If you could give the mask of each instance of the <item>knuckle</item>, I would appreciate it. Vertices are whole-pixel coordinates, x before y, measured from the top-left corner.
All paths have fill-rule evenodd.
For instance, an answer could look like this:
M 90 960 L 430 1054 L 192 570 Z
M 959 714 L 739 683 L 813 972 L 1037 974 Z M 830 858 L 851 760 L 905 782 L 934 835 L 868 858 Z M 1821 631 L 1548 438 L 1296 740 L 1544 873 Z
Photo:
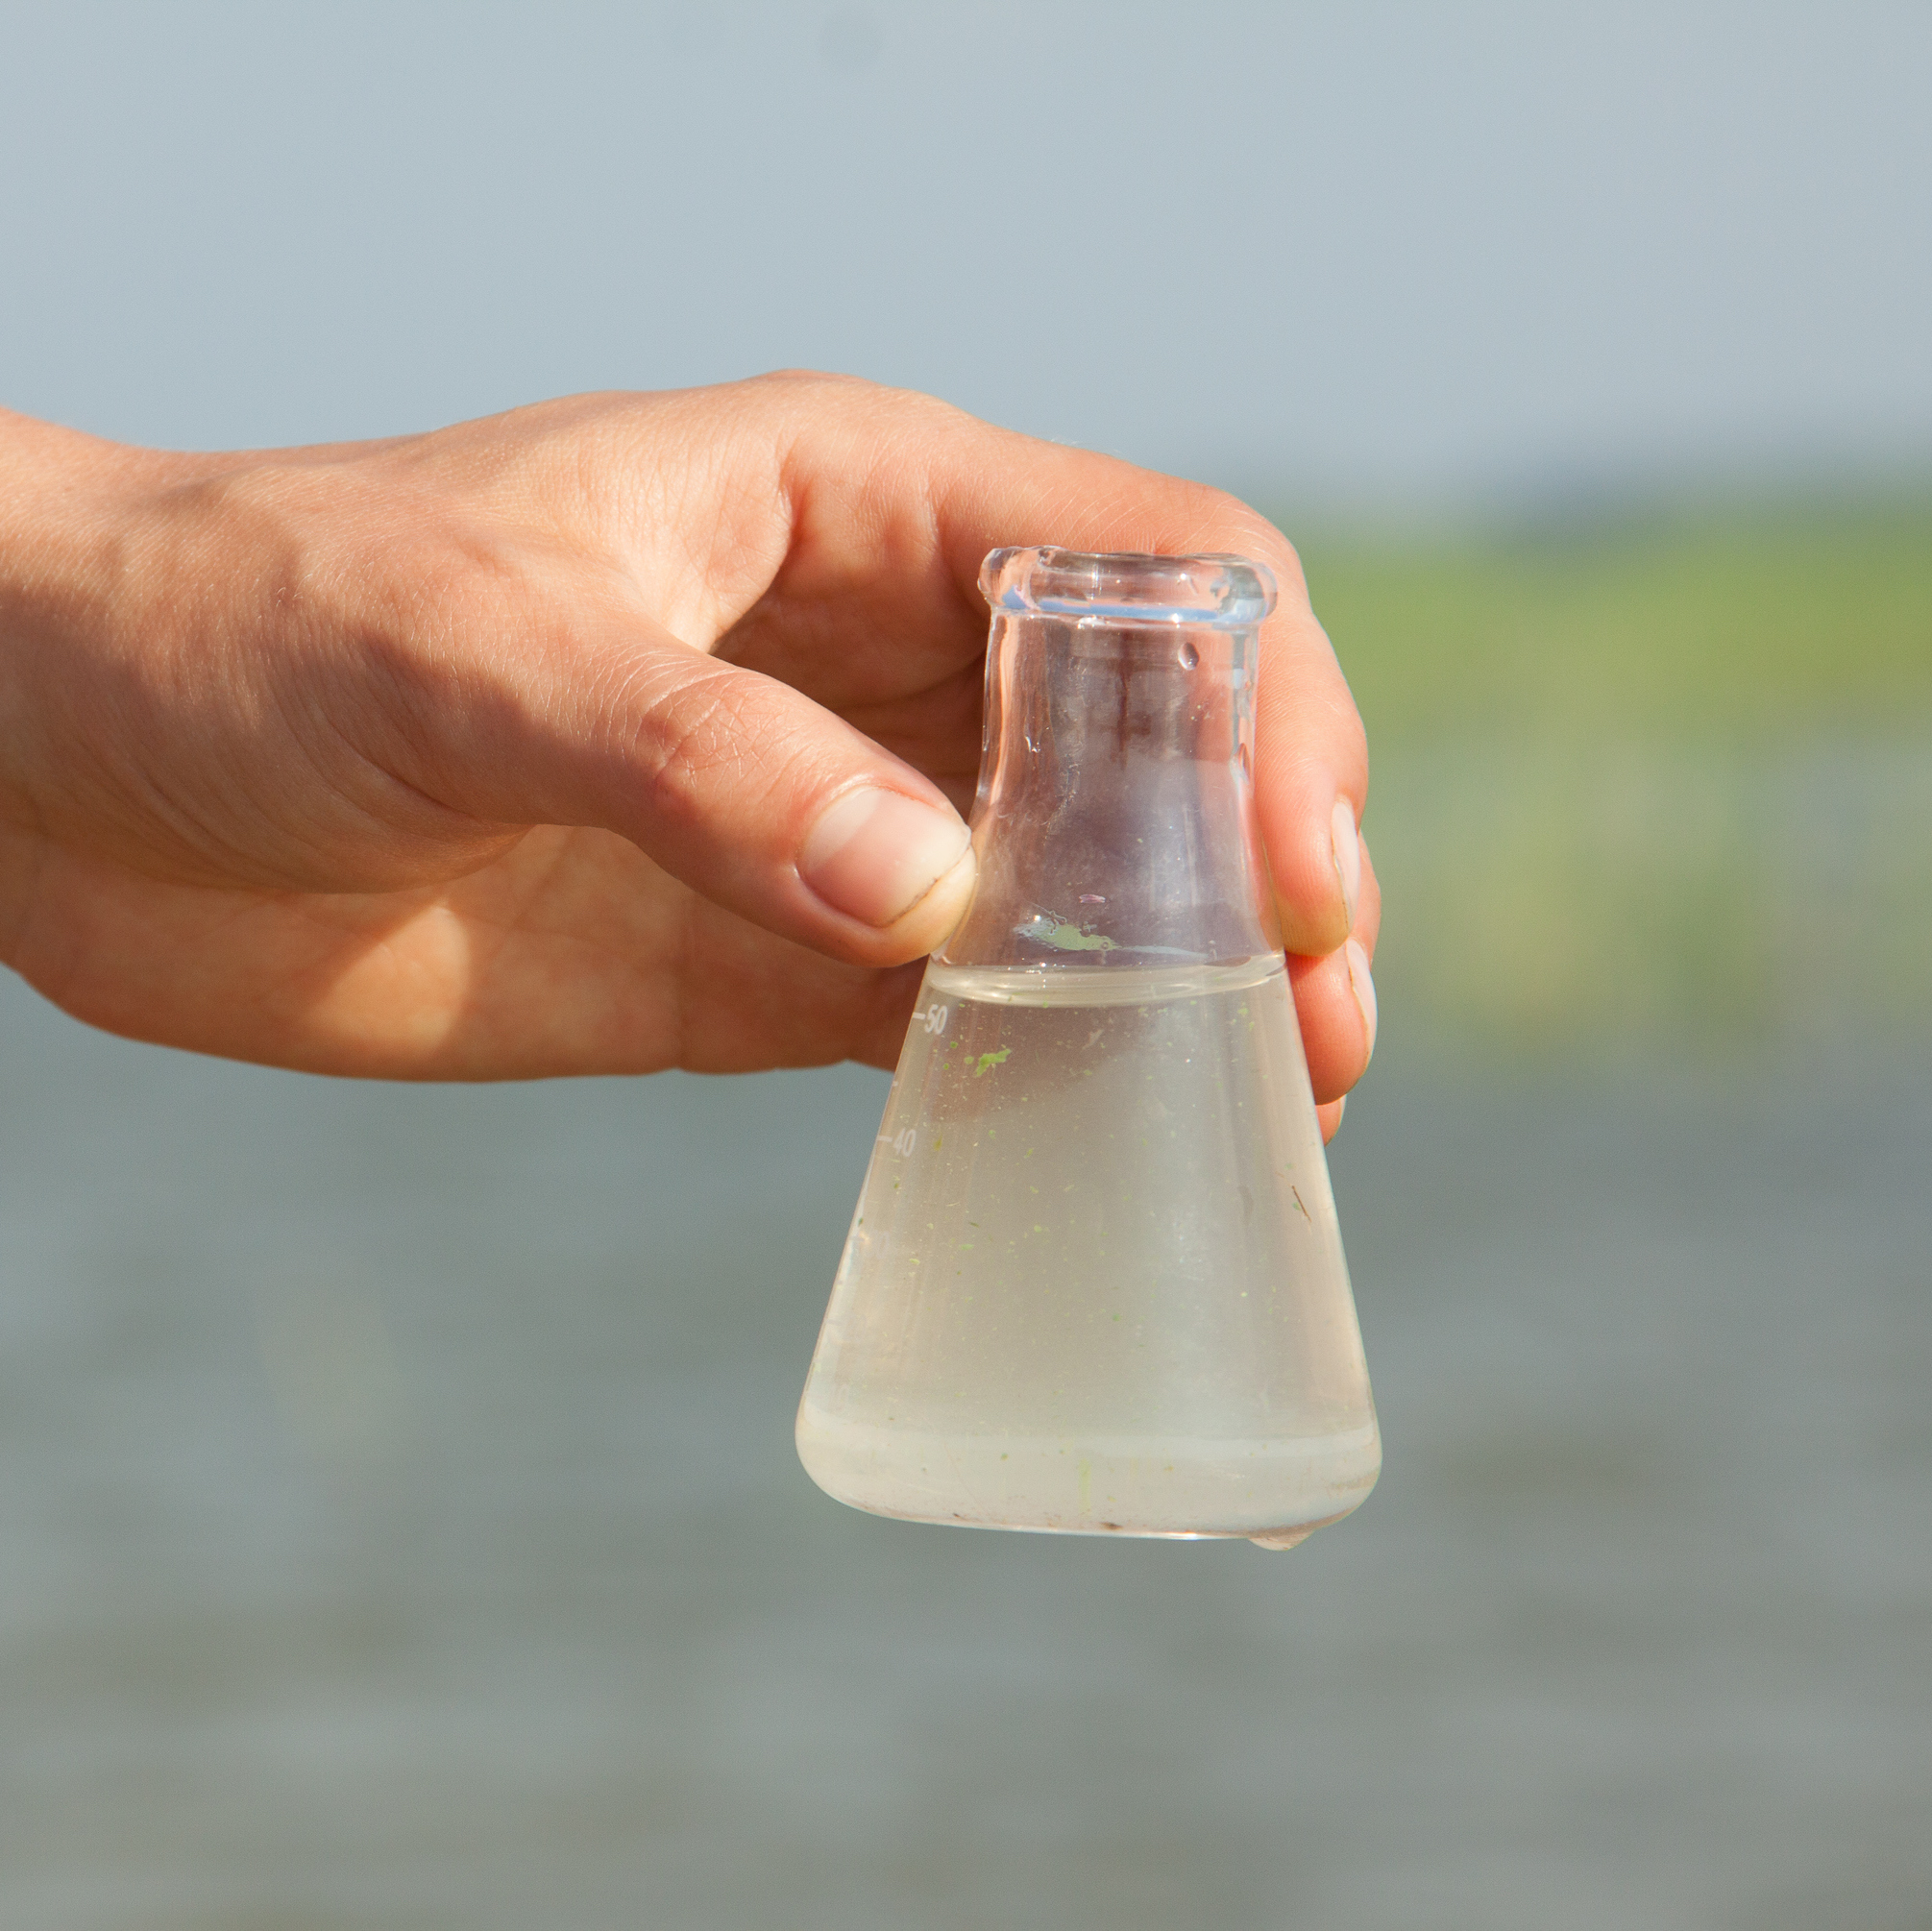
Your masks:
M 605 715 L 625 720 L 620 750 L 642 768 L 645 811 L 662 823 L 690 826 L 707 815 L 707 806 L 723 784 L 743 802 L 771 790 L 791 761 L 779 706 L 756 675 L 726 666 L 710 666 L 693 673 L 684 666 L 640 666 L 609 690 Z

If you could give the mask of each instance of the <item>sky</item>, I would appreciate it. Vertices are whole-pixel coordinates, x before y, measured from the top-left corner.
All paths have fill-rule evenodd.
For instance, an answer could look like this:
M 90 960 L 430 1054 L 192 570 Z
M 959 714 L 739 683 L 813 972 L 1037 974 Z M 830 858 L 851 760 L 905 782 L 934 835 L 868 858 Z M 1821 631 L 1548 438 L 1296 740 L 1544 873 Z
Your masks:
M 929 391 L 1009 426 L 1204 477 L 1272 502 L 1427 511 L 1599 488 L 1932 469 L 1932 7 L 1731 5 L 1143 5 L 1131 0 L 653 5 L 0 5 L 0 402 L 120 438 L 185 448 L 393 434 L 576 389 L 709 383 L 789 364 L 834 368 Z

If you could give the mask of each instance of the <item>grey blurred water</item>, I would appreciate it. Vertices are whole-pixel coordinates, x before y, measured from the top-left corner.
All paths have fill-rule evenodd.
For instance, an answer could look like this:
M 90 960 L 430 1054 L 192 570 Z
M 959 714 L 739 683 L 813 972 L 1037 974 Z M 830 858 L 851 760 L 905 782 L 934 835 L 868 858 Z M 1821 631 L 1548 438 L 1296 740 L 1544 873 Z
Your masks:
M 1340 1927 L 1356 1931 L 1932 1925 L 1931 1060 L 1848 1049 L 1587 1075 L 1432 1059 L 1393 1028 L 1333 1161 L 1388 1447 L 1385 1479 L 1359 1515 L 1296 1551 L 1104 1544 L 920 1528 L 860 1517 L 819 1496 L 793 1458 L 791 1415 L 885 1085 L 865 1071 L 426 1091 L 330 1083 L 204 1062 L 89 1035 L 0 982 L 0 1922 L 12 1931 L 336 1931 L 336 1927 Z

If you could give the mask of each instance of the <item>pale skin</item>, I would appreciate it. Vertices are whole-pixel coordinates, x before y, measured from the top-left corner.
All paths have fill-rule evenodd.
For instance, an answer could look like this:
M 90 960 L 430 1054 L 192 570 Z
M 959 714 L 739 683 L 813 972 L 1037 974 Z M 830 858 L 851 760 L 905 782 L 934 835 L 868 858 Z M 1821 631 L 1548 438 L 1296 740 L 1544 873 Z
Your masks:
M 973 887 L 962 822 L 977 771 L 987 613 L 974 580 L 990 548 L 1048 542 L 1082 550 L 1240 551 L 1271 567 L 1283 598 L 1262 637 L 1255 783 L 1324 1132 L 1372 1051 L 1379 890 L 1357 831 L 1368 782 L 1362 725 L 1285 539 L 1253 509 L 1213 490 L 989 427 L 929 399 L 840 378 L 790 374 L 692 392 L 578 397 L 384 443 L 205 455 L 137 450 L 0 412 L 0 957 L 67 1013 L 121 1035 L 324 1074 L 436 1081 L 895 1062 L 925 955 L 944 940 Z

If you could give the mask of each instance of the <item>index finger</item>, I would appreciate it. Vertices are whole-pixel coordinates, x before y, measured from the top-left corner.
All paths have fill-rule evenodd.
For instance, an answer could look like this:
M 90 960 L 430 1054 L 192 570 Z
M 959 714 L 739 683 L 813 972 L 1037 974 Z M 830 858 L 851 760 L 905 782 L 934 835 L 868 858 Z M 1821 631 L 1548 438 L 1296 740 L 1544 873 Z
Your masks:
M 950 675 L 983 650 L 989 615 L 976 584 L 982 558 L 994 547 L 1050 545 L 1085 551 L 1234 552 L 1266 565 L 1280 583 L 1280 604 L 1261 629 L 1255 767 L 1257 803 L 1288 952 L 1332 953 L 1348 938 L 1359 885 L 1357 828 L 1367 791 L 1367 749 L 1360 719 L 1327 636 L 1313 615 L 1299 559 L 1288 540 L 1253 507 L 1215 488 L 992 427 L 928 399 L 836 379 L 778 379 L 801 382 L 780 472 L 793 512 L 794 540 L 770 593 L 840 609 L 844 648 L 861 653 L 849 674 L 877 673 L 868 641 L 895 654 L 901 675 Z M 854 609 L 874 611 L 877 633 L 868 623 L 852 628 Z

